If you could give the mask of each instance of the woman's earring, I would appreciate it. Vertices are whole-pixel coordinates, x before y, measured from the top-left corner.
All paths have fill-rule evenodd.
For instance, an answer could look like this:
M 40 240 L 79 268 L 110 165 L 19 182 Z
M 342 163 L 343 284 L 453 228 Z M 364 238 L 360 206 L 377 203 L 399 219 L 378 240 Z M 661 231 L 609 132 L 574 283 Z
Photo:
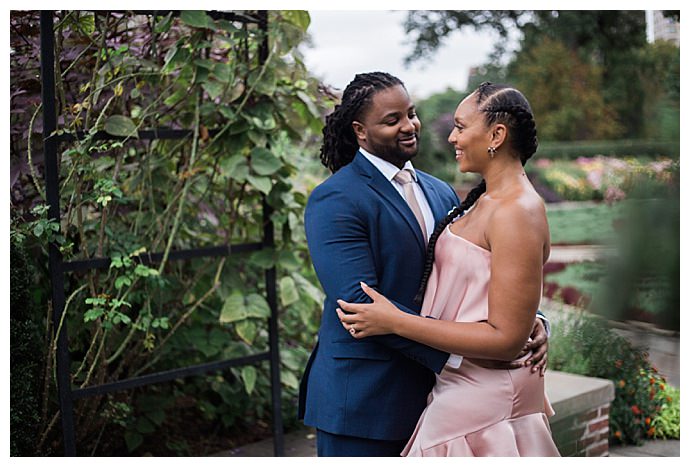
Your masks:
M 491 159 L 493 159 L 495 156 L 496 152 L 496 148 L 492 146 L 488 148 L 488 152 L 489 154 Z

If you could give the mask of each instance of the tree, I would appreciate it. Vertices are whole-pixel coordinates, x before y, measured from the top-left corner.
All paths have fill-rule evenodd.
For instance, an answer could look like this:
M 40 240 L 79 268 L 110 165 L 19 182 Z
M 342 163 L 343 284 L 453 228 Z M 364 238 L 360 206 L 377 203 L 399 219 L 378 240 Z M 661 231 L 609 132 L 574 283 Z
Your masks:
M 498 32 L 500 38 L 487 66 L 481 72 L 500 77 L 507 76 L 500 72 L 500 58 L 505 57 L 507 40 L 512 30 L 521 35 L 520 51 L 511 61 L 510 67 L 521 67 L 515 62 L 526 57 L 537 58 L 533 49 L 549 54 L 541 45 L 547 40 L 552 44 L 561 44 L 569 54 L 575 54 L 581 63 L 593 68 L 601 76 L 599 80 L 588 79 L 589 85 L 598 80 L 599 89 L 591 90 L 592 95 L 599 93 L 603 99 L 608 117 L 626 123 L 613 135 L 610 128 L 604 128 L 600 133 L 622 138 L 637 137 L 644 132 L 644 120 L 639 109 L 643 106 L 644 96 L 639 81 L 630 79 L 639 65 L 635 52 L 646 45 L 644 11 L 594 11 L 531 10 L 493 11 L 480 10 L 476 11 L 413 11 L 409 13 L 405 25 L 406 30 L 413 38 L 414 48 L 406 60 L 411 61 L 426 58 L 441 45 L 444 37 L 456 30 L 466 27 L 481 29 L 490 28 Z M 571 85 L 573 81 L 569 76 L 551 74 L 551 78 L 564 87 Z M 563 112 L 574 112 L 584 115 L 590 111 L 581 108 L 575 103 Z M 571 55 L 568 60 L 575 60 Z
M 578 55 L 561 43 L 551 39 L 546 39 L 541 44 L 519 51 L 509 67 L 510 82 L 522 91 L 530 101 L 537 120 L 538 133 L 541 140 L 553 140 L 560 141 L 614 138 L 620 131 L 615 112 L 605 104 L 601 91 L 602 72 L 601 67 L 582 61 Z

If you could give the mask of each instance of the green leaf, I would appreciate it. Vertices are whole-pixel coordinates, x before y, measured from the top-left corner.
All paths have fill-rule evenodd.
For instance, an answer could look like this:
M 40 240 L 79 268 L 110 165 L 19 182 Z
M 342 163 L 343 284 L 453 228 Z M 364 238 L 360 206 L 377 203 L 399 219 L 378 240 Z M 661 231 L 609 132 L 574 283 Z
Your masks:
M 133 272 L 137 275 L 142 277 L 157 276 L 159 275 L 158 271 L 155 269 L 150 268 L 142 264 L 138 264 Z
M 304 32 L 306 32 L 310 23 L 310 16 L 308 11 L 300 10 L 284 10 L 280 13 L 284 20 L 300 28 Z
M 166 418 L 165 413 L 163 410 L 153 410 L 155 411 L 146 412 L 145 415 L 148 419 L 152 421 L 155 425 L 160 426 Z
M 252 366 L 247 366 L 242 368 L 241 375 L 247 394 L 251 394 L 255 386 L 257 375 L 256 368 Z
M 122 115 L 111 115 L 104 124 L 104 130 L 111 135 L 125 137 L 138 137 L 136 126 L 130 118 Z
M 273 105 L 263 102 L 249 109 L 243 115 L 248 122 L 261 130 L 273 130 L 276 126 L 276 121 L 273 112 Z
M 126 431 L 124 435 L 128 451 L 132 451 L 141 445 L 144 439 L 140 433 L 136 432 Z
M 299 300 L 299 295 L 296 287 L 295 282 L 291 277 L 287 276 L 280 279 L 280 294 L 281 302 L 283 306 L 287 306 Z
M 293 389 L 298 389 L 299 385 L 299 381 L 296 376 L 292 372 L 288 371 L 281 371 L 280 374 L 281 383 L 286 386 Z
M 225 102 L 230 103 L 238 99 L 243 94 L 245 90 L 245 86 L 243 82 L 240 80 L 235 84 L 230 92 L 230 95 L 226 98 Z
M 271 96 L 275 93 L 277 82 L 277 78 L 272 68 L 266 68 L 261 74 L 261 68 L 258 68 L 251 71 L 248 78 L 249 87 L 254 89 L 254 91 L 260 94 Z
M 208 70 L 212 70 L 215 66 L 215 62 L 209 59 L 200 59 L 202 58 L 194 60 L 194 64 L 198 66 L 198 67 L 202 67 Z
M 216 81 L 207 81 L 202 84 L 203 89 L 206 91 L 211 99 L 214 100 L 222 94 L 224 88 L 224 84 Z
M 90 297 L 85 299 L 85 304 L 90 304 L 105 305 L 107 301 L 105 298 L 97 297 Z
M 39 237 L 43 234 L 44 230 L 44 225 L 40 222 L 36 224 L 33 230 L 33 234 L 37 237 Z
M 272 187 L 271 179 L 267 177 L 259 176 L 255 176 L 248 174 L 246 178 L 250 185 L 257 189 L 261 192 L 265 194 L 269 193 Z
M 231 106 L 225 105 L 221 105 L 218 109 L 222 116 L 228 119 L 229 120 L 234 120 L 236 116 L 235 110 Z
M 223 305 L 220 316 L 220 323 L 230 323 L 246 319 L 248 315 L 242 292 L 236 291 L 229 296 L 228 296 Z
M 322 117 L 315 103 L 313 98 L 303 91 L 299 90 L 296 94 L 302 102 L 306 105 L 313 117 L 318 118 Z
M 220 164 L 223 174 L 230 178 L 239 182 L 243 182 L 246 181 L 249 170 L 247 158 L 244 155 L 236 154 L 231 157 L 222 160 Z
M 271 175 L 280 169 L 282 165 L 281 162 L 272 152 L 265 148 L 257 147 L 251 150 L 251 166 L 254 172 L 260 175 Z
M 162 74 L 167 74 L 174 70 L 176 66 L 181 63 L 186 63 L 191 60 L 191 55 L 189 50 L 185 47 L 179 47 L 175 46 L 166 53 L 164 65 L 161 70 Z
M 304 359 L 300 358 L 297 350 L 290 348 L 281 349 L 280 355 L 282 364 L 289 369 L 295 371 L 301 371 L 304 367 Z
M 251 317 L 260 318 L 266 318 L 270 317 L 271 311 L 269 306 L 265 298 L 258 294 L 254 293 L 247 296 L 245 300 L 246 306 L 246 310 L 247 316 Z
M 110 268 L 116 267 L 114 268 L 119 268 L 123 267 L 123 263 L 122 258 L 121 256 L 115 256 L 111 259 Z
M 85 322 L 93 321 L 99 318 L 103 315 L 104 311 L 102 308 L 93 308 L 85 312 L 83 319 L 84 321 Z
M 293 277 L 298 284 L 302 291 L 308 295 L 315 303 L 320 305 L 323 301 L 325 297 L 324 292 L 319 288 L 313 285 L 311 281 L 308 280 L 299 274 L 293 273 Z
M 241 32 L 241 29 L 237 28 L 233 23 L 227 20 L 223 19 L 219 19 L 217 22 L 219 28 L 227 32 L 233 33 L 237 32 Z
M 120 290 L 123 286 L 127 286 L 131 285 L 131 280 L 129 277 L 125 276 L 121 276 L 116 279 L 115 284 L 115 289 Z
M 293 271 L 299 269 L 301 266 L 301 262 L 297 255 L 297 252 L 293 251 L 282 251 L 279 256 L 279 265 L 289 271 Z
M 85 35 L 92 35 L 95 30 L 95 16 L 93 14 L 80 17 L 78 21 L 79 27 Z
M 172 21 L 172 12 L 171 12 L 160 21 L 156 22 L 154 30 L 156 34 L 159 34 L 164 33 L 168 31 L 171 25 Z
M 212 74 L 217 80 L 225 84 L 227 84 L 233 81 L 234 70 L 234 66 L 230 63 L 225 63 L 219 62 L 214 64 Z
M 266 269 L 270 268 L 274 266 L 276 262 L 276 256 L 274 250 L 267 249 L 263 249 L 262 251 L 255 252 L 251 255 L 249 260 L 250 264 Z
M 256 337 L 257 331 L 257 327 L 255 322 L 251 319 L 247 319 L 237 323 L 235 326 L 235 329 L 239 337 L 248 344 L 251 345 Z
M 180 15 L 180 19 L 186 24 L 193 27 L 202 28 L 209 28 L 209 18 L 204 11 L 198 10 L 183 10 Z

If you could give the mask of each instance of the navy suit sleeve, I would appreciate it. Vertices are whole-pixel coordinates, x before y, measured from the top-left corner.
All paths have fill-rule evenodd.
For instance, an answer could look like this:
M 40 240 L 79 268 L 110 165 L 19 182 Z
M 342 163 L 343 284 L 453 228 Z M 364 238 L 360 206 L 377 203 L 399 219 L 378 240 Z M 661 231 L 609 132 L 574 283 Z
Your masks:
M 357 207 L 349 196 L 336 190 L 317 189 L 311 195 L 305 214 L 305 226 L 310 254 L 318 277 L 325 292 L 332 300 L 326 303 L 333 303 L 333 310 L 325 310 L 322 319 L 329 321 L 325 325 L 341 326 L 335 310 L 335 299 L 342 299 L 349 302 L 360 303 L 372 302 L 358 284 L 362 281 L 377 289 L 378 281 L 373 256 L 369 243 L 369 235 L 365 221 L 358 213 Z M 447 353 L 396 335 L 366 337 L 363 341 L 377 342 L 399 352 L 438 373 L 442 370 L 449 357 Z M 418 314 L 413 310 L 396 303 L 402 311 L 413 314 Z M 345 333 L 343 328 L 332 332 Z

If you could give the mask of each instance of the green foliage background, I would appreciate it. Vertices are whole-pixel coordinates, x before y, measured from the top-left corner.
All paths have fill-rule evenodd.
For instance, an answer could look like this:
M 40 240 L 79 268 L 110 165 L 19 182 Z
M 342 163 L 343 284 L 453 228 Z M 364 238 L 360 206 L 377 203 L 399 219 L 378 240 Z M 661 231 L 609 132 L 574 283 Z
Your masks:
M 678 46 L 664 41 L 648 44 L 645 37 L 644 11 L 598 10 L 594 11 L 536 10 L 413 10 L 408 13 L 405 28 L 414 46 L 407 58 L 409 62 L 427 60 L 451 33 L 462 28 L 491 29 L 499 35 L 494 51 L 487 62 L 472 70 L 465 90 L 459 86 L 417 103 L 426 133 L 434 133 L 423 137 L 424 167 L 434 167 L 442 175 L 455 174 L 455 165 L 446 139 L 452 127 L 452 114 L 457 104 L 483 81 L 507 83 L 519 88 L 530 101 L 535 114 L 540 142 L 538 158 L 576 157 L 603 154 L 613 156 L 678 156 L 680 128 L 680 54 Z M 516 50 L 508 50 L 508 37 L 519 38 Z M 443 106 L 438 105 L 440 100 L 447 103 Z
M 65 260 L 110 257 L 109 269 L 65 275 L 67 302 L 64 323 L 70 336 L 71 378 L 73 387 L 87 387 L 164 370 L 264 352 L 268 347 L 265 269 L 275 266 L 278 271 L 283 408 L 287 428 L 295 423 L 297 385 L 319 323 L 321 296 L 308 257 L 301 218 L 307 195 L 317 180 L 301 170 L 315 154 L 311 145 L 332 102 L 319 91 L 318 82 L 309 75 L 295 47 L 304 39 L 310 16 L 303 11 L 270 11 L 267 61 L 259 61 L 263 32 L 255 25 L 213 18 L 202 11 L 183 11 L 179 17 L 61 11 L 56 18 L 59 133 L 82 134 L 74 143 L 60 146 L 60 224 L 48 219 L 41 173 L 40 109 L 31 73 L 36 73 L 38 49 L 25 46 L 37 40 L 38 12 L 14 12 L 12 22 L 27 41 L 17 40 L 12 58 L 12 86 L 26 91 L 17 95 L 12 105 L 28 104 L 29 113 L 13 113 L 13 124 L 25 130 L 15 135 L 13 161 L 27 160 L 31 170 L 21 172 L 13 188 L 11 242 L 27 251 L 36 268 L 30 286 L 35 291 L 31 301 L 45 315 L 50 295 L 47 271 L 47 242 L 57 241 Z M 78 454 L 207 454 L 231 447 L 231 438 L 243 442 L 269 432 L 271 419 L 268 363 L 80 400 L 74 404 Z M 46 411 L 32 437 L 21 431 L 26 447 L 17 446 L 18 454 L 57 454 L 62 452 L 53 355 L 45 362 L 46 386 L 38 396 Z M 273 211 L 276 249 L 211 258 L 170 262 L 169 253 L 179 249 L 262 241 L 262 196 Z M 192 128 L 193 136 L 185 140 L 138 141 L 137 129 Z M 24 362 L 13 364 L 12 383 L 21 381 L 14 369 L 40 364 L 40 355 L 24 355 Z M 163 262 L 146 266 L 138 258 L 151 252 L 164 252 Z M 100 130 L 122 139 L 106 141 L 95 139 Z M 235 13 L 252 17 L 253 11 Z M 22 404 L 34 403 L 27 395 Z

